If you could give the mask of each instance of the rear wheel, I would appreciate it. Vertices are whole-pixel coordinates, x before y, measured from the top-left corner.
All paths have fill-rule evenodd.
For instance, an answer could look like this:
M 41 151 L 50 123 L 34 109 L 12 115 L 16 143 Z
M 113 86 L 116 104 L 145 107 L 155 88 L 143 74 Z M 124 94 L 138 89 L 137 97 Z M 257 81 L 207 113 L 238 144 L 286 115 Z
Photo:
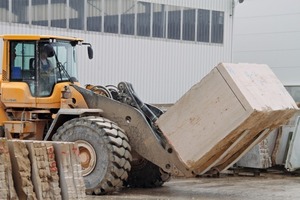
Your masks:
M 132 167 L 127 180 L 126 179 L 125 184 L 127 187 L 140 188 L 153 188 L 162 186 L 163 184 L 169 180 L 170 180 L 171 176 L 170 174 L 165 172 L 160 168 L 156 165 L 149 161 L 143 158 L 138 155 L 135 155 L 131 163 Z
M 57 131 L 57 132 L 52 139 L 56 140 L 74 142 L 78 144 L 80 158 L 86 190 L 87 194 L 104 194 L 113 192 L 123 185 L 123 181 L 127 179 L 131 167 L 130 163 L 131 159 L 130 147 L 127 136 L 124 134 L 123 130 L 114 123 L 107 119 L 100 117 L 84 117 L 70 120 L 63 124 Z

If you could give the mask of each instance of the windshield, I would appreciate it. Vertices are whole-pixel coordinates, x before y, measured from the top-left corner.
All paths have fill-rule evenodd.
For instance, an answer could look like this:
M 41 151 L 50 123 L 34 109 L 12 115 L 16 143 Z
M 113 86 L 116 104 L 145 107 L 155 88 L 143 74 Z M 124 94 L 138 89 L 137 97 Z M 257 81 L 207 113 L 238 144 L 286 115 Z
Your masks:
M 75 44 L 74 46 L 68 41 L 56 41 L 50 42 L 40 41 L 38 44 L 37 60 L 36 58 L 35 64 L 37 73 L 37 88 L 36 92 L 37 96 L 50 96 L 56 83 L 61 82 L 72 82 L 77 81 L 76 76 L 77 76 L 76 65 L 76 59 Z
M 55 54 L 47 58 L 53 64 L 56 71 L 57 78 L 57 82 L 66 81 L 70 81 L 71 76 L 72 77 L 76 79 L 77 75 L 76 60 L 76 51 L 75 46 L 72 46 L 69 41 L 57 41 L 49 44 L 54 48 Z M 41 42 L 42 43 L 38 45 L 40 46 L 46 44 Z

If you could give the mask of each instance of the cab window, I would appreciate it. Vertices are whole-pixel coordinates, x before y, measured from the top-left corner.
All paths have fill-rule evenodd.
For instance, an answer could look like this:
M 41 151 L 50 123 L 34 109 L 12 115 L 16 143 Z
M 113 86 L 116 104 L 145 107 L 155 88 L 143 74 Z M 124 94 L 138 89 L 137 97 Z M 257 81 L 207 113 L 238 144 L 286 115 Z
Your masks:
M 34 77 L 34 75 L 31 68 L 30 67 L 30 60 L 35 57 L 35 43 L 33 42 L 11 42 L 10 53 L 10 73 L 10 80 L 13 81 L 17 81 L 32 80 Z

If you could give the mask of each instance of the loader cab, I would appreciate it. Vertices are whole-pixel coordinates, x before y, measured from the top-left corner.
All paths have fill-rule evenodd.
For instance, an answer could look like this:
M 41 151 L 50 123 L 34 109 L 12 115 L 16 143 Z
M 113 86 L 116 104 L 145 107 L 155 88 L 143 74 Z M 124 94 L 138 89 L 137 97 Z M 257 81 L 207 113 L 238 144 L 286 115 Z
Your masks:
M 3 48 L 2 75 L 0 76 L 1 102 L 8 108 L 26 108 L 49 109 L 58 109 L 61 107 L 62 93 L 66 89 L 68 84 L 77 82 L 77 59 L 76 46 L 84 45 L 91 49 L 91 45 L 88 43 L 81 43 L 84 41 L 79 38 L 60 36 L 46 35 L 27 35 L 14 34 L 10 35 L 0 35 L 0 38 L 3 38 Z
M 76 54 L 76 49 L 75 51 L 76 42 L 73 42 L 61 40 L 47 40 L 30 41 L 32 40 L 20 40 L 10 41 L 9 72 L 10 70 L 9 79 L 10 82 L 22 82 L 27 83 L 32 97 L 50 97 L 56 84 L 62 82 L 77 82 Z

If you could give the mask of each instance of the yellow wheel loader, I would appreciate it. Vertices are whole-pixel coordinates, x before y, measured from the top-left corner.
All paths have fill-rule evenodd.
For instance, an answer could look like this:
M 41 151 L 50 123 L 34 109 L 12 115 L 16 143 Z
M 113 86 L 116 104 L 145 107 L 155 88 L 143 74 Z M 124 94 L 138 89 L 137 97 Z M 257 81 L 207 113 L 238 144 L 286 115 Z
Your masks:
M 162 112 L 153 106 L 144 104 L 140 101 L 136 101 L 130 83 L 120 83 L 118 87 L 110 86 L 105 87 L 88 85 L 84 88 L 80 87 L 76 77 L 76 46 L 82 46 L 87 45 L 89 58 L 93 56 L 91 45 L 84 43 L 78 38 L 50 36 L 44 35 L 3 35 L 3 60 L 1 82 L 0 135 L 10 138 L 45 140 L 56 140 L 77 142 L 79 147 L 82 169 L 87 193 L 103 194 L 114 191 L 125 183 L 127 186 L 138 187 L 154 187 L 162 185 L 169 178 L 170 164 L 163 159 L 158 160 L 169 170 L 162 169 L 148 160 L 154 154 L 147 151 L 159 146 L 160 151 L 164 151 L 163 144 L 159 131 L 152 123 Z M 45 50 L 47 54 L 47 62 L 51 64 L 53 69 L 45 74 L 41 66 L 42 54 Z M 144 144 L 145 139 L 155 141 L 154 147 L 146 147 L 152 144 Z M 129 143 L 127 132 L 132 134 L 133 140 Z M 135 153 L 134 160 L 132 160 L 132 153 Z M 138 134 L 143 134 L 142 138 Z M 141 150 L 145 153 L 140 154 Z
M 77 46 L 87 46 L 89 59 L 93 57 L 91 45 L 78 38 L 47 35 L 2 35 L 3 41 L 3 52 L 2 71 L 0 82 L 1 93 L 0 110 L 0 136 L 9 138 L 24 139 L 67 141 L 78 143 L 80 160 L 87 194 L 104 194 L 112 192 L 121 186 L 134 187 L 157 187 L 168 181 L 171 175 L 183 175 L 188 177 L 213 171 L 221 171 L 231 165 L 252 146 L 260 141 L 273 129 L 286 122 L 296 111 L 296 104 L 290 97 L 267 67 L 261 66 L 250 68 L 228 64 L 221 64 L 216 68 L 202 81 L 191 89 L 187 94 L 165 113 L 156 107 L 143 102 L 135 92 L 131 84 L 127 82 L 121 82 L 116 86 L 97 86 L 92 85 L 80 86 L 77 79 L 76 50 Z M 269 92 L 268 87 L 274 82 L 275 86 Z M 265 74 L 269 76 L 265 81 L 260 78 Z M 261 81 L 255 87 L 251 87 L 257 80 Z M 271 96 L 274 97 L 272 103 L 267 101 Z M 281 117 L 274 117 L 278 112 Z M 287 101 L 279 101 L 277 97 Z M 46 52 L 46 58 L 42 57 Z M 248 95 L 251 88 L 251 96 Z

